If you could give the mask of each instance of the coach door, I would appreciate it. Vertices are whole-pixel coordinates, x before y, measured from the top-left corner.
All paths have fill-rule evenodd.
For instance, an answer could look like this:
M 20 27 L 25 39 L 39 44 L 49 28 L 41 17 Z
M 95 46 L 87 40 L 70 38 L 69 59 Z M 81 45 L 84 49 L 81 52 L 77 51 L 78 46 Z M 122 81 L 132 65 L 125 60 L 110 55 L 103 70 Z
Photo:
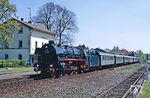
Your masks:
M 89 57 L 89 63 L 91 68 L 94 67 L 98 67 L 99 65 L 99 58 L 98 53 L 97 55 L 95 51 L 93 52 L 94 51 L 90 52 Z

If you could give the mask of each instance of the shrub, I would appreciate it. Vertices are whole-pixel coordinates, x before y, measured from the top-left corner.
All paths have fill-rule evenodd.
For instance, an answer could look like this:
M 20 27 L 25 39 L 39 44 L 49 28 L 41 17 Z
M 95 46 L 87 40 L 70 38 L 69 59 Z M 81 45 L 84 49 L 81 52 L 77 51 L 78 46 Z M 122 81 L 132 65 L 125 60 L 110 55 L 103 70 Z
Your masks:
M 25 66 L 25 61 L 23 60 L 15 60 L 11 59 L 13 60 L 0 60 L 0 67 L 18 67 Z

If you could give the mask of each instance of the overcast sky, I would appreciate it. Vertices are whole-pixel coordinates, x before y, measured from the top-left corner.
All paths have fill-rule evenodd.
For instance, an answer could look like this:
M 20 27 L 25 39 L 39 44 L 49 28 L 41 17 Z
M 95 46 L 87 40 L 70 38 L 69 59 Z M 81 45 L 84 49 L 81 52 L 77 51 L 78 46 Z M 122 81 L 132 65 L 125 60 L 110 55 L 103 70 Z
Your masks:
M 120 48 L 124 48 L 128 50 L 134 50 L 134 51 L 142 49 L 142 51 L 146 53 L 150 53 L 150 0 L 9 0 L 13 3 L 16 4 L 17 10 L 17 16 L 22 17 L 26 19 L 29 19 L 29 12 L 28 8 L 31 8 L 32 16 L 35 16 L 38 9 L 42 5 L 48 2 L 53 2 L 62 6 L 63 6 L 72 11 L 76 14 L 77 20 L 78 22 L 79 32 L 75 34 L 76 38 L 75 45 L 81 44 L 85 44 L 86 46 L 93 47 L 99 47 L 103 49 L 108 48 L 112 49 L 114 45 L 115 46 L 119 46 Z

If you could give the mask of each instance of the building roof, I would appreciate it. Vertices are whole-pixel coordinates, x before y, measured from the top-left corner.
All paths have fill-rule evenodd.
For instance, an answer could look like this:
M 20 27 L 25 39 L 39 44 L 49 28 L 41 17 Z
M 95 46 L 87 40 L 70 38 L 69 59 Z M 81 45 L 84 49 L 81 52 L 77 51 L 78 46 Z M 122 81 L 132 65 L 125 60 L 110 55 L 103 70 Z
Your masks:
M 50 34 L 55 35 L 55 33 L 50 31 L 49 30 L 37 25 L 30 23 L 29 23 L 25 21 L 21 21 L 17 19 L 13 18 L 14 19 L 22 24 L 23 24 L 31 28 L 36 31 L 40 31 L 41 32 Z

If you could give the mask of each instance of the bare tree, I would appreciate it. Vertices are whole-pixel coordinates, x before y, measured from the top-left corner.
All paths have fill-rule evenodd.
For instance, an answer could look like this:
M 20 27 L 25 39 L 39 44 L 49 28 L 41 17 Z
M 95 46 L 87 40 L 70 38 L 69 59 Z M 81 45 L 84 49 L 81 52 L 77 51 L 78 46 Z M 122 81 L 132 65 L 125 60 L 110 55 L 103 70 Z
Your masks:
M 62 34 L 62 41 L 64 42 L 60 42 L 65 45 L 67 45 L 65 44 L 72 45 L 73 44 L 75 36 L 74 38 L 74 35 L 72 33 L 68 33 L 66 34 Z M 58 38 L 59 38 L 59 37 L 58 36 Z M 59 42 L 59 39 L 58 40 Z
M 59 43 L 60 45 L 63 41 L 62 40 L 62 36 L 63 38 L 62 34 L 64 34 L 64 37 L 68 38 L 66 37 L 70 36 L 70 42 L 72 40 L 70 35 L 68 34 L 71 34 L 75 32 L 76 32 L 77 28 L 78 29 L 76 25 L 76 21 L 75 14 L 74 13 L 70 11 L 65 8 L 63 8 L 58 5 L 56 5 L 56 26 L 54 27 L 56 27 L 55 31 L 57 35 L 57 36 L 59 39 Z M 69 39 L 68 40 L 69 42 Z
M 72 44 L 70 43 L 74 41 L 72 40 L 74 40 L 72 36 L 74 32 L 75 33 L 78 29 L 76 20 L 76 17 L 74 13 L 68 10 L 64 7 L 58 6 L 60 5 L 55 5 L 54 3 L 50 2 L 51 3 L 47 3 L 40 8 L 39 9 L 37 15 L 38 16 L 33 17 L 33 21 L 36 23 L 39 23 L 51 31 L 55 32 L 56 34 L 56 38 L 58 43 L 61 44 L 63 43 L 68 44 Z
M 55 21 L 54 21 L 55 7 L 54 3 L 52 2 L 48 3 L 47 3 L 42 6 L 41 5 L 41 9 L 40 7 L 39 10 L 37 12 L 37 16 L 34 16 L 32 19 L 34 22 L 44 26 L 51 31 L 52 31 L 52 26 L 53 26 Z

